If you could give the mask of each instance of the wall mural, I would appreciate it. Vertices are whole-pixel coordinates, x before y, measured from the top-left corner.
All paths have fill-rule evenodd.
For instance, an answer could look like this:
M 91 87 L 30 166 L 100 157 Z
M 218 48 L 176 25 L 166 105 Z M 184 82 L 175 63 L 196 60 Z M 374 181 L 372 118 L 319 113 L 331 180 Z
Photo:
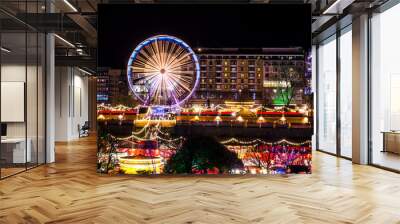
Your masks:
M 303 46 L 270 48 L 254 47 L 250 48 L 202 47 L 192 48 L 184 39 L 167 33 L 148 36 L 137 43 L 130 53 L 125 68 L 117 68 L 105 67 L 99 68 L 97 101 L 98 139 L 98 172 L 147 175 L 160 174 L 270 174 L 311 173 L 311 136 L 313 132 L 313 99 L 311 89 L 311 60 L 310 51 Z

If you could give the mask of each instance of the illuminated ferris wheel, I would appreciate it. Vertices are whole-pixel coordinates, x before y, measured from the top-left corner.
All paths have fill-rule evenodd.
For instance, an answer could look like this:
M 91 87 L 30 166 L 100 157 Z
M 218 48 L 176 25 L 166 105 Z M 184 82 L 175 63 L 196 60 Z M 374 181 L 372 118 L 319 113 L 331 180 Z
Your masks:
M 132 53 L 128 62 L 127 72 L 127 76 L 130 88 L 136 97 L 146 105 L 174 106 L 178 106 L 190 98 L 198 84 L 200 75 L 200 69 L 197 57 L 191 48 L 184 42 L 176 37 L 164 35 L 159 35 L 147 39 L 138 45 Z

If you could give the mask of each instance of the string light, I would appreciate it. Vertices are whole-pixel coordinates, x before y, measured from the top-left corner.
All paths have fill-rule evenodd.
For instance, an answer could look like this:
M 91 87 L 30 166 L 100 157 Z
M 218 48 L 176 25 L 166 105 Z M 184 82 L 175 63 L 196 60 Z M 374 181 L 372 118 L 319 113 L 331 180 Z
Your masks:
M 230 138 L 230 139 L 222 141 L 220 141 L 220 143 L 226 145 L 224 144 L 237 143 L 244 145 L 253 145 L 259 143 L 270 145 L 283 144 L 283 143 L 291 145 L 298 146 L 309 144 L 311 144 L 311 141 L 309 140 L 302 142 L 295 142 L 289 141 L 285 139 L 280 140 L 275 142 L 267 142 L 263 140 L 259 139 L 257 139 L 249 141 L 241 141 L 235 138 Z

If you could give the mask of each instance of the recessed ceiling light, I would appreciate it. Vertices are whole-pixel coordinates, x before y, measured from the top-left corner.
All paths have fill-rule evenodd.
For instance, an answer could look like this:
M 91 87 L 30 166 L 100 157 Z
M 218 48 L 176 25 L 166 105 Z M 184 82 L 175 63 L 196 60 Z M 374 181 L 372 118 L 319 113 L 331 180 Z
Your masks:
M 78 70 L 88 75 L 92 75 L 93 74 L 83 69 L 78 67 Z
M 67 0 L 63 0 L 65 4 L 67 4 L 74 12 L 78 12 L 78 10 Z
M 8 53 L 9 53 L 12 51 L 4 47 L 1 47 L 1 49 L 0 47 L 1 51 Z
M 54 34 L 55 38 L 56 37 L 63 42 L 71 47 L 75 48 L 75 45 L 65 39 L 57 34 Z

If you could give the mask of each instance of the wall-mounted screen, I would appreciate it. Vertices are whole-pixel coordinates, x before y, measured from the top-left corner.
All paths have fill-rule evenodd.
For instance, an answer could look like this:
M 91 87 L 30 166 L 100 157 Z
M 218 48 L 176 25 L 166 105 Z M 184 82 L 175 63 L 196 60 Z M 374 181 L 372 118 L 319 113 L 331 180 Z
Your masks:
M 25 96 L 24 98 L 25 92 L 25 82 L 1 82 L 1 122 L 24 122 L 24 108 Z

